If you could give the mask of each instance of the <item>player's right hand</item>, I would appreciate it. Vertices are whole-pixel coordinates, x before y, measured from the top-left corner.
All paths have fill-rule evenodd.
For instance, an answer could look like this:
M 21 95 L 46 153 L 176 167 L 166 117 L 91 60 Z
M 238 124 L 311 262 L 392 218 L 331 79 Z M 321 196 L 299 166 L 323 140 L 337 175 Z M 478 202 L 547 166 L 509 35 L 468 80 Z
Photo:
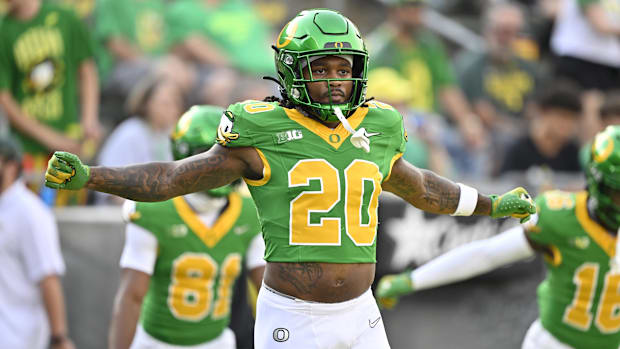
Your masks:
M 381 278 L 377 286 L 376 292 L 376 296 L 378 303 L 381 308 L 392 309 L 397 303 L 399 297 L 413 292 L 414 290 L 413 284 L 411 278 L 411 271 L 407 271 L 400 274 L 390 274 Z
M 83 188 L 90 177 L 90 168 L 82 163 L 78 156 L 67 152 L 55 152 L 51 159 L 49 161 L 45 176 L 45 186 L 55 189 L 60 189 L 77 190 Z

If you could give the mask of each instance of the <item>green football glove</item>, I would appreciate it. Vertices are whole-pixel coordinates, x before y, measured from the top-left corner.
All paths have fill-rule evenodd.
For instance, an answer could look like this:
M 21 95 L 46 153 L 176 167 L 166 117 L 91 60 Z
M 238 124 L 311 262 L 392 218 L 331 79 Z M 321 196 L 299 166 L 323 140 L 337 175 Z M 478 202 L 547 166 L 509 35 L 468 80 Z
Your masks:
M 413 284 L 411 278 L 411 271 L 407 271 L 400 274 L 393 274 L 382 277 L 379 282 L 376 289 L 376 295 L 378 303 L 381 308 L 392 309 L 397 303 L 399 297 L 413 292 L 414 290 Z
M 520 219 L 520 223 L 525 223 L 530 219 L 530 215 L 536 213 L 536 206 L 532 199 L 526 190 L 522 187 L 518 187 L 500 196 L 494 195 L 489 196 L 492 202 L 491 217 L 498 218 L 509 216 Z
M 45 186 L 55 189 L 59 189 L 78 190 L 84 187 L 90 176 L 90 170 L 89 166 L 83 164 L 77 156 L 71 153 L 65 152 L 55 152 L 51 159 L 49 161 L 45 176 Z

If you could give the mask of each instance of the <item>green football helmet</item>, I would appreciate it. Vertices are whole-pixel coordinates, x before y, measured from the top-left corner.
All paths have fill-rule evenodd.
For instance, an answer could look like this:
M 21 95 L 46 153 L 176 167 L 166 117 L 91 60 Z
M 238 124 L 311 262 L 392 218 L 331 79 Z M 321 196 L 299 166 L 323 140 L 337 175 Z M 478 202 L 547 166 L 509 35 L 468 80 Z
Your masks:
M 365 102 L 367 79 L 368 53 L 364 42 L 357 27 L 348 19 L 336 11 L 327 9 L 313 9 L 303 11 L 285 25 L 280 33 L 276 43 L 275 65 L 281 87 L 280 91 L 284 99 L 302 107 L 321 120 L 329 122 L 338 121 L 333 108 L 340 108 L 344 115 L 348 116 Z M 350 55 L 352 59 L 352 79 L 314 79 L 310 71 L 310 79 L 305 79 L 303 75 L 303 66 L 310 66 L 313 59 L 328 55 Z M 346 103 L 338 104 L 324 104 L 312 101 L 305 84 L 309 82 L 324 81 L 328 83 L 334 80 L 353 80 L 353 87 L 351 97 Z
M 217 129 L 224 110 L 219 107 L 207 105 L 191 107 L 178 121 L 171 135 L 172 154 L 175 160 L 183 159 L 209 150 L 216 142 Z M 218 197 L 227 196 L 233 189 L 233 185 L 228 185 L 217 188 L 208 190 L 207 193 L 211 196 Z
M 586 174 L 589 196 L 592 201 L 594 210 L 598 218 L 610 229 L 617 230 L 620 226 L 620 205 L 613 202 L 612 193 L 616 191 L 620 192 L 620 126 L 608 126 L 605 130 L 597 134 L 592 144 L 590 155 L 586 170 Z

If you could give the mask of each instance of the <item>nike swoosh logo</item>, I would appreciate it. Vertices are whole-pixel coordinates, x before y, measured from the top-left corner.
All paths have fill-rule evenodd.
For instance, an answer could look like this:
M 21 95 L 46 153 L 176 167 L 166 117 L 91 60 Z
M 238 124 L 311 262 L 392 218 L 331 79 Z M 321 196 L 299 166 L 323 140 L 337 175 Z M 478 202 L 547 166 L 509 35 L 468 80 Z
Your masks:
M 369 318 L 368 322 L 369 320 L 369 324 L 370 328 L 374 328 L 378 323 L 380 321 L 381 317 L 378 317 L 377 319 L 371 322 Z
M 374 132 L 376 133 L 366 133 L 366 137 L 370 137 L 382 134 L 378 132 Z

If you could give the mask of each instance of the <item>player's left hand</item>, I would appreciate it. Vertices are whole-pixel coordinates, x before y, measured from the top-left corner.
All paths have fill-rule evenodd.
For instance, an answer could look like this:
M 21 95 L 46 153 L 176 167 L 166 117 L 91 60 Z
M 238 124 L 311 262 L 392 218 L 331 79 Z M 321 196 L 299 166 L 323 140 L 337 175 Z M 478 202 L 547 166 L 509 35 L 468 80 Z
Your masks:
M 400 274 L 395 274 L 387 275 L 381 278 L 377 286 L 376 293 L 377 302 L 381 308 L 390 309 L 396 305 L 399 297 L 413 292 L 414 290 L 413 284 L 411 278 L 411 271 L 407 271 Z
M 536 213 L 536 206 L 532 199 L 526 190 L 522 187 L 518 187 L 500 196 L 494 195 L 490 195 L 492 203 L 491 212 L 491 217 L 498 218 L 509 216 L 520 219 L 520 223 L 525 223 L 530 219 L 530 215 Z

